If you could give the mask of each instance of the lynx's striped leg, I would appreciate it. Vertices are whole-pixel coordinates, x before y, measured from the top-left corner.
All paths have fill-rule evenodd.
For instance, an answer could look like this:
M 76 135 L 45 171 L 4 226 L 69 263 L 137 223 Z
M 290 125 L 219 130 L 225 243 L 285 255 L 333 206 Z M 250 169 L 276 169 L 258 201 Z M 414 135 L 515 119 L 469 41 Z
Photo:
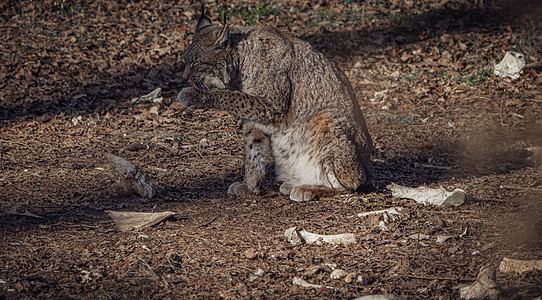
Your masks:
M 260 186 L 263 179 L 266 175 L 267 166 L 270 156 L 270 144 L 269 137 L 260 130 L 254 127 L 253 122 L 244 122 L 243 129 L 245 133 L 245 152 L 244 175 L 243 182 L 236 182 L 231 185 L 228 190 L 228 194 L 244 197 L 248 196 L 250 194 L 260 194 Z

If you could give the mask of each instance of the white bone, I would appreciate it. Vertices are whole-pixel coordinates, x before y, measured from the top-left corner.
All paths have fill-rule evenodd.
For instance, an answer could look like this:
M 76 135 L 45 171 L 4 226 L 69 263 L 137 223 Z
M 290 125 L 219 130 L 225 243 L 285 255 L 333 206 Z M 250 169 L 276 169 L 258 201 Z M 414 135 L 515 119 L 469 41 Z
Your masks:
M 452 191 L 448 191 L 441 187 L 437 189 L 426 187 L 411 188 L 392 183 L 386 187 L 393 192 L 391 194 L 395 197 L 412 199 L 423 204 L 431 204 L 439 206 L 457 206 L 462 205 L 466 197 L 466 192 L 458 188 Z
M 329 235 L 321 235 L 308 232 L 304 230 L 298 231 L 296 227 L 292 227 L 285 231 L 285 236 L 291 244 L 296 244 L 302 242 L 310 244 L 314 243 L 319 244 L 323 242 L 331 244 L 351 244 L 356 242 L 355 235 L 350 233 L 343 234 Z

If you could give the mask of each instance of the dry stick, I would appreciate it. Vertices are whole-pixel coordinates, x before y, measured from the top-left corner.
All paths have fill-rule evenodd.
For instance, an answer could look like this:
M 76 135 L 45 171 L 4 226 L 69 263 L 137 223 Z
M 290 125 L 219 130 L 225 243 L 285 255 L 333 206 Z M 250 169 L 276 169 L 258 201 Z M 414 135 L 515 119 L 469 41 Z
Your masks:
M 205 223 L 195 226 L 197 228 L 204 227 L 210 224 L 214 221 L 219 217 L 219 214 L 217 214 L 216 216 L 209 221 Z
M 502 189 L 518 190 L 523 191 L 538 191 L 542 189 L 540 188 L 522 187 L 521 186 L 509 185 L 508 185 L 500 185 L 499 187 Z
M 201 159 L 205 160 L 205 159 L 198 149 L 196 148 L 198 147 L 195 147 L 193 148 L 200 157 Z
M 460 279 L 459 277 L 457 278 L 437 277 L 430 277 L 422 276 L 410 275 L 406 275 L 406 277 L 410 278 L 426 280 L 448 280 L 452 281 L 454 280 L 458 280 Z

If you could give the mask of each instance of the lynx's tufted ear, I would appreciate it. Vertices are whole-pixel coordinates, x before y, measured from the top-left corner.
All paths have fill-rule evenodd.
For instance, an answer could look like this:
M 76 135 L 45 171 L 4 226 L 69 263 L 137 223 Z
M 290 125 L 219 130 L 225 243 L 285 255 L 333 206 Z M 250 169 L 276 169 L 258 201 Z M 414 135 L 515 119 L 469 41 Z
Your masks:
M 203 2 L 202 1 L 201 8 L 201 14 L 198 20 L 195 31 L 197 33 L 202 29 L 204 28 L 212 25 L 212 22 L 210 18 L 205 14 L 205 10 Z
M 229 25 L 225 24 L 224 24 L 219 35 L 218 36 L 214 44 L 216 48 L 224 48 L 227 44 L 229 40 L 230 36 L 230 34 Z

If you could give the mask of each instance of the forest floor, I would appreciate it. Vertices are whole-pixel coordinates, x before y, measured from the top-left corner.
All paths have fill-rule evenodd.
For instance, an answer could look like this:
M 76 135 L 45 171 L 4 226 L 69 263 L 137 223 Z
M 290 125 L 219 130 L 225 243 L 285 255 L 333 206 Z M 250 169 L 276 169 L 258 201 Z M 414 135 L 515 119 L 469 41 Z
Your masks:
M 411 299 L 458 299 L 458 287 L 473 283 L 482 267 L 498 268 L 503 258 L 542 260 L 542 75 L 542 13 L 537 1 L 392 0 L 259 2 L 255 1 L 219 1 L 206 3 L 213 20 L 218 21 L 226 11 L 229 25 L 272 24 L 309 42 L 344 69 L 357 94 L 375 144 L 374 165 L 376 191 L 296 203 L 281 195 L 271 173 L 261 196 L 242 199 L 227 196 L 228 185 L 242 178 L 243 136 L 239 120 L 225 112 L 184 109 L 175 99 L 181 84 L 183 50 L 192 38 L 200 1 L 90 1 L 50 0 L 46 1 L 3 1 L 0 5 L 0 219 L 0 299 L 39 298 L 79 299 L 210 298 L 309 298 L 344 299 L 373 294 L 392 294 Z M 117 195 L 110 189 L 115 179 L 103 153 L 111 153 L 135 163 L 152 177 L 158 189 L 153 199 Z M 392 197 L 386 186 L 393 182 L 409 187 L 426 186 L 464 189 L 466 202 L 459 207 L 438 207 Z M 496 271 L 504 299 L 533 299 L 542 295 L 542 270 L 517 274 Z M 157 225 L 135 231 L 120 232 L 105 210 L 149 212 L 173 211 L 176 215 Z M 357 243 L 346 245 L 289 244 L 283 235 L 291 226 L 321 234 L 353 233 Z M 527 64 L 518 80 L 496 77 L 492 71 L 508 50 L 523 53 Z M 402 209 L 396 217 L 357 217 L 358 213 L 396 207 Z M 131 101 L 161 87 L 162 102 Z M 351 281 L 329 278 L 333 268 L 360 275 Z M 297 277 L 328 288 L 303 287 L 292 282 Z M 33 213 L 35 217 L 13 214 L 14 210 Z M 386 218 L 387 231 L 377 225 Z

